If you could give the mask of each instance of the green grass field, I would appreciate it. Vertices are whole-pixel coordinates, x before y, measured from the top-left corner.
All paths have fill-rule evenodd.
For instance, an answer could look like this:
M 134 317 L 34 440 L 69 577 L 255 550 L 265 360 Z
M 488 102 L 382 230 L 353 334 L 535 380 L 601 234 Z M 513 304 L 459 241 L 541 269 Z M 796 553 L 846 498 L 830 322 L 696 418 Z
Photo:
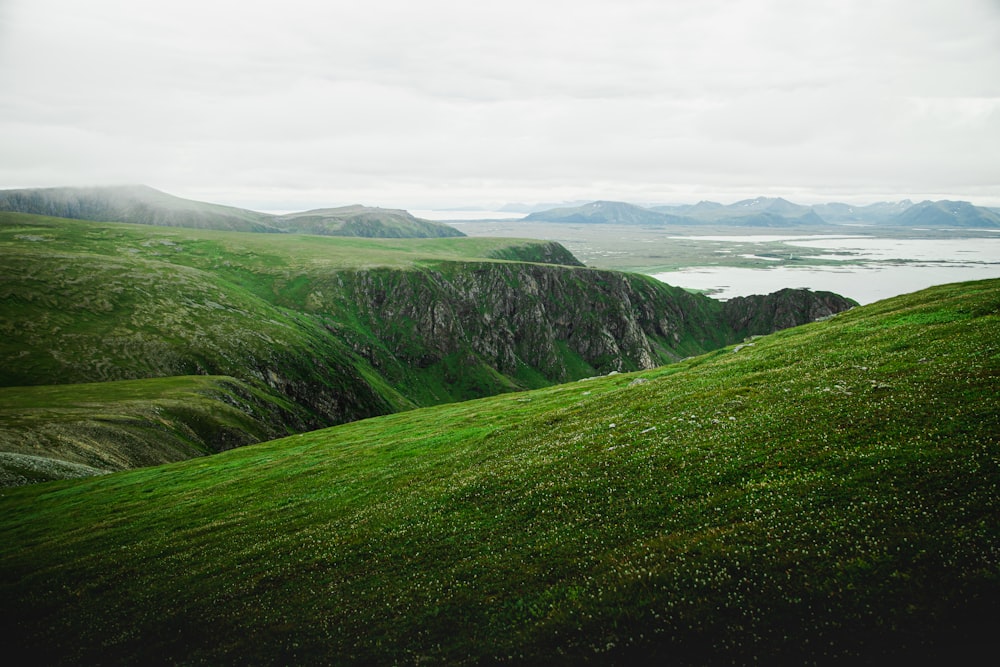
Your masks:
M 551 243 L 511 239 L 365 239 L 242 233 L 80 221 L 0 212 L 0 255 L 3 259 L 3 279 L 0 283 L 0 386 L 17 387 L 88 383 L 201 374 L 226 375 L 315 398 L 312 419 L 313 426 L 413 407 L 415 398 L 439 402 L 451 396 L 427 377 L 427 389 L 384 358 L 378 371 L 352 348 L 369 349 L 382 345 L 358 318 L 359 304 L 341 294 L 344 272 L 399 271 L 417 276 L 432 267 L 472 261 L 488 265 L 510 261 L 577 262 L 568 252 Z M 511 384 L 509 379 L 486 379 L 501 388 Z M 375 353 L 389 359 L 390 353 L 378 348 Z M 399 385 L 414 396 L 400 395 Z
M 224 231 L 82 221 L 6 212 L 0 212 L 0 247 L 25 246 L 25 241 L 33 242 L 46 252 L 77 252 L 82 246 L 99 255 L 122 255 L 163 261 L 204 269 L 226 267 L 223 262 L 237 260 L 241 268 L 262 273 L 321 267 L 328 269 L 401 268 L 438 261 L 478 259 L 499 259 L 512 245 L 527 247 L 544 243 L 529 239 L 456 237 L 427 239 L 410 239 L 328 237 L 309 235 L 236 233 Z
M 7 399 L 95 393 L 95 388 L 55 390 L 47 387 L 209 375 L 236 379 L 268 406 L 268 438 L 411 408 L 542 386 L 615 369 L 636 369 L 700 353 L 743 337 L 724 317 L 722 304 L 645 277 L 586 269 L 559 244 L 519 239 L 366 239 L 246 233 L 69 220 L 0 212 L 0 387 L 32 389 L 6 392 Z M 215 445 L 186 433 L 182 419 L 169 419 L 170 443 L 157 442 L 157 415 L 112 397 L 93 420 L 75 411 L 72 418 L 36 411 L 29 430 L 17 411 L 0 410 L 0 453 L 0 469 L 11 469 L 3 486 L 25 478 L 33 456 L 109 470 L 178 459 L 180 454 L 225 448 L 232 442 L 260 441 L 256 424 L 243 439 L 225 435 Z M 201 433 L 203 420 L 197 408 L 191 428 Z M 239 418 L 253 425 L 259 420 L 252 412 Z M 99 450 L 102 438 L 111 444 L 105 457 Z
M 174 377 L 96 383 L 18 387 L 0 387 L 0 487 L 72 476 L 75 466 L 84 466 L 78 473 L 92 474 L 179 461 L 308 429 L 308 415 L 298 406 L 233 378 L 212 376 L 182 376 Z M 65 464 L 71 464 L 67 476 Z
M 8 651 L 42 664 L 438 664 L 527 663 L 788 664 L 958 661 L 989 645 L 1000 598 L 1000 280 L 944 286 L 852 310 L 839 316 L 643 373 L 625 374 L 375 418 L 179 463 L 81 480 L 48 483 L 0 491 L 0 619 Z

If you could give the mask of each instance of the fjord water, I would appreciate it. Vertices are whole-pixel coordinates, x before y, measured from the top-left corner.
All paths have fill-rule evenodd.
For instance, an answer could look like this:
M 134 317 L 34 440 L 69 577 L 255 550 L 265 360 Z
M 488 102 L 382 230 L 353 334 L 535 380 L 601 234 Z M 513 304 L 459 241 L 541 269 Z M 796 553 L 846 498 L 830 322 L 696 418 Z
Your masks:
M 693 229 L 603 224 L 524 222 L 502 212 L 419 212 L 428 219 L 443 219 L 468 235 L 546 239 L 561 243 L 589 267 L 645 272 L 668 284 L 705 292 L 718 299 L 774 292 L 783 288 L 806 288 L 836 292 L 864 304 L 942 284 L 1000 277 L 1000 234 L 999 230 L 885 229 L 846 225 L 815 232 L 800 229 L 765 232 L 750 229 L 745 232 L 699 233 Z M 664 272 L 651 268 L 659 264 L 672 264 L 678 268 Z M 746 267 L 748 258 L 766 266 Z M 692 241 L 699 248 L 691 254 Z
M 655 274 L 656 278 L 673 285 L 705 291 L 720 299 L 772 292 L 787 287 L 834 291 L 864 304 L 945 283 L 1000 277 L 1000 238 L 930 239 L 907 239 L 849 236 L 797 236 L 793 237 L 757 237 L 761 240 L 783 241 L 792 254 L 795 247 L 830 250 L 830 254 L 814 255 L 809 259 L 837 262 L 829 265 L 790 266 L 786 265 L 764 268 L 742 268 L 727 266 L 702 266 Z M 746 241 L 756 237 L 724 237 L 702 237 L 706 240 Z

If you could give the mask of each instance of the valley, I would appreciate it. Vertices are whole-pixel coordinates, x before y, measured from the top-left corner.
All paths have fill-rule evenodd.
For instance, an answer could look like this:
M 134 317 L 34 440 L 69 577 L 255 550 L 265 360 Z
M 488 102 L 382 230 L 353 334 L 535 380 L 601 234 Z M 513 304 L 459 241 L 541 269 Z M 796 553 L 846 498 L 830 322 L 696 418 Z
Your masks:
M 720 300 L 601 262 L 659 268 L 712 256 L 750 263 L 839 264 L 827 247 L 784 238 L 721 238 L 721 227 L 684 235 L 648 227 L 539 222 L 544 241 L 484 231 L 502 223 L 455 223 L 467 234 L 430 238 L 404 220 L 409 238 L 383 237 L 380 221 L 361 236 L 234 230 L 212 205 L 170 200 L 166 218 L 145 207 L 139 224 L 0 211 L 0 637 L 13 652 L 44 664 L 654 664 L 803 664 L 964 661 L 982 654 L 1000 607 L 1000 391 L 1000 279 L 954 282 L 861 305 L 836 293 L 796 288 Z M 203 215 L 194 227 L 176 224 L 178 211 Z
M 392 239 L 256 233 L 74 220 L 0 212 L 0 252 L 4 265 L 0 388 L 0 450 L 23 458 L 0 460 L 7 484 L 39 479 L 23 465 L 41 458 L 108 471 L 184 459 L 274 437 L 414 408 L 540 387 L 606 373 L 645 369 L 845 310 L 854 304 L 832 293 L 787 292 L 744 304 L 725 304 L 639 275 L 585 268 L 560 244 L 542 241 L 469 237 Z M 162 416 L 153 380 L 216 375 L 245 398 L 212 408 L 219 396 L 203 387 L 189 392 L 213 398 L 195 401 L 191 410 Z M 76 405 L 73 419 L 48 415 L 55 393 L 41 389 L 55 385 L 88 385 L 79 393 L 100 394 L 99 382 L 124 382 L 146 399 L 94 398 L 91 417 Z
M 947 285 L 882 302 L 666 366 L 389 415 L 164 466 L 2 490 L 0 504 L 0 590 L 4 639 L 42 663 L 479 663 L 732 664 L 761 660 L 770 664 L 903 661 L 928 664 L 980 656 L 1000 607 L 998 536 L 1000 532 L 1000 404 L 1000 281 Z

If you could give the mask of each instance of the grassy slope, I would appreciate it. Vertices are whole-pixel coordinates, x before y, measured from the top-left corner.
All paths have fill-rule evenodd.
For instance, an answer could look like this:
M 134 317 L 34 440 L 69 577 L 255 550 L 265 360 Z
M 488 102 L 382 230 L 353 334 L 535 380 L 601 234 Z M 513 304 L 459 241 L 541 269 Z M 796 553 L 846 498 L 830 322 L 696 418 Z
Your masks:
M 263 379 L 278 366 L 290 381 L 307 381 L 321 375 L 333 382 L 355 372 L 365 378 L 371 392 L 336 410 L 355 418 L 423 404 L 470 397 L 512 388 L 513 382 L 482 363 L 473 374 L 461 354 L 422 373 L 398 364 L 360 312 L 367 306 L 342 293 L 344 271 L 399 270 L 406 274 L 388 278 L 428 283 L 420 271 L 453 271 L 477 263 L 524 259 L 543 263 L 576 261 L 558 245 L 520 239 L 455 238 L 443 239 L 359 239 L 247 234 L 74 221 L 0 212 L 0 247 L 5 269 L 0 291 L 0 357 L 9 361 L 0 368 L 0 385 L 16 386 L 206 373 Z M 331 368 L 322 374 L 288 360 L 322 358 Z M 524 369 L 517 378 L 523 387 L 547 382 L 532 369 Z M 474 386 L 468 391 L 447 378 L 462 369 Z M 677 350 L 705 350 L 705 346 L 692 339 L 676 344 Z M 651 299 L 663 298 L 672 289 L 659 283 Z M 448 298 L 445 293 L 431 295 L 421 283 L 421 298 Z M 376 351 L 378 359 L 362 358 L 365 349 Z M 331 387 L 339 396 L 357 393 Z
M 333 368 L 326 376 L 333 382 L 349 367 L 367 375 L 374 386 L 381 382 L 363 360 L 323 329 L 332 323 L 309 314 L 320 296 L 312 291 L 312 283 L 332 280 L 338 270 L 381 268 L 413 269 L 434 262 L 479 258 L 486 262 L 516 246 L 531 247 L 534 242 L 499 239 L 357 239 L 245 234 L 72 221 L 0 212 L 0 249 L 5 267 L 0 293 L 4 311 L 0 315 L 0 358 L 8 360 L 0 371 L 0 386 L 85 382 L 211 372 L 243 376 L 249 371 L 261 375 L 276 365 L 289 366 L 284 357 L 317 356 Z M 413 406 L 411 402 L 384 386 L 374 387 L 387 403 L 355 406 L 362 414 Z M 297 377 L 315 374 L 312 368 L 292 368 Z
M 205 269 L 212 268 L 225 269 L 225 260 L 234 259 L 249 270 L 299 269 L 321 267 L 325 269 L 358 269 L 378 267 L 405 268 L 426 262 L 478 258 L 488 259 L 514 244 L 537 244 L 541 242 L 526 239 L 472 238 L 461 237 L 426 239 L 377 239 L 346 237 L 333 238 L 304 235 L 263 235 L 234 233 L 223 231 L 81 221 L 0 211 L 0 243 L 9 246 L 17 241 L 33 240 L 55 250 L 76 251 L 83 247 L 96 254 L 128 254 L 138 257 L 160 259 L 168 256 L 170 262 Z
M 318 210 L 279 216 L 238 208 L 180 198 L 142 185 L 129 186 L 48 188 L 13 190 L 0 190 L 0 211 L 14 211 L 85 220 L 121 222 L 161 226 L 253 232 L 289 233 L 403 238 L 408 237 L 441 237 L 462 236 L 461 232 L 446 224 L 416 218 L 405 211 L 358 206 Z
M 380 238 L 447 237 L 460 237 L 465 235 L 453 227 L 443 223 L 420 219 L 403 210 L 361 206 L 357 205 L 328 209 L 321 209 L 283 215 L 275 218 L 274 223 L 277 227 L 296 233 Z
M 291 428 L 304 429 L 309 417 L 298 406 L 232 378 L 205 376 L 178 377 L 83 384 L 0 388 L 0 487 L 86 474 L 168 463 L 289 434 Z
M 377 370 L 357 352 L 380 344 L 358 317 L 359 304 L 341 299 L 336 321 L 321 312 L 338 291 L 342 270 L 393 269 L 419 282 L 426 267 L 471 260 L 488 262 L 529 258 L 541 262 L 575 261 L 556 244 L 514 239 L 357 239 L 248 234 L 88 222 L 0 212 L 0 253 L 3 268 L 0 283 L 0 387 L 34 387 L 3 395 L 48 396 L 63 390 L 43 386 L 210 373 L 237 377 L 253 385 L 253 391 L 269 395 L 265 402 L 280 404 L 282 394 L 312 408 L 312 415 L 273 412 L 280 420 L 265 435 L 275 437 L 291 426 L 298 430 L 429 404 L 518 388 L 513 381 L 484 366 L 473 370 L 460 355 L 419 371 L 403 367 L 383 349 Z M 160 442 L 157 430 L 113 427 L 109 423 L 139 419 L 136 406 L 98 398 L 93 387 L 78 389 L 103 410 L 96 420 L 35 412 L 29 431 L 17 410 L 0 410 L 0 450 L 10 453 L 0 461 L 7 482 L 39 478 L 39 463 L 51 474 L 77 475 L 83 470 L 54 467 L 48 457 L 110 469 L 176 460 L 176 454 L 202 448 L 205 443 Z M 518 381 L 529 386 L 549 383 L 528 369 Z M 94 444 L 104 437 L 108 452 L 96 452 Z M 42 462 L 23 459 L 26 455 L 46 457 Z M 173 419 L 169 428 L 176 432 L 182 423 Z M 255 437 L 262 432 L 256 425 L 247 432 Z M 48 414 L 54 422 L 45 425 L 40 414 Z
M 418 662 L 637 660 L 701 664 L 731 661 L 799 664 L 845 657 L 879 660 L 960 658 L 971 641 L 984 644 L 1000 605 L 1000 391 L 1000 280 L 942 287 L 860 308 L 833 319 L 759 339 L 751 346 L 713 353 L 659 369 L 392 415 L 176 464 L 95 478 L 5 490 L 0 500 L 0 589 L 8 645 L 29 649 L 36 660 L 138 664 L 146 662 Z

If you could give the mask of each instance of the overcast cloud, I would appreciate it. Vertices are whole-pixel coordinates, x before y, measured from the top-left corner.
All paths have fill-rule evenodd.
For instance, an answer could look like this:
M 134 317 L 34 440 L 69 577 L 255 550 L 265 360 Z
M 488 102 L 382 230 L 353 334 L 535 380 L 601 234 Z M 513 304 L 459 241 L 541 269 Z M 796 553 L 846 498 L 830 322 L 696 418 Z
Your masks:
M 182 196 L 259 209 L 295 209 L 352 203 L 419 208 L 604 198 L 641 202 L 730 201 L 763 193 L 803 202 L 956 198 L 1000 206 L 1000 3 L 996 0 L 669 1 L 659 0 L 474 0 L 254 1 L 0 0 L 0 188 L 142 183 Z

